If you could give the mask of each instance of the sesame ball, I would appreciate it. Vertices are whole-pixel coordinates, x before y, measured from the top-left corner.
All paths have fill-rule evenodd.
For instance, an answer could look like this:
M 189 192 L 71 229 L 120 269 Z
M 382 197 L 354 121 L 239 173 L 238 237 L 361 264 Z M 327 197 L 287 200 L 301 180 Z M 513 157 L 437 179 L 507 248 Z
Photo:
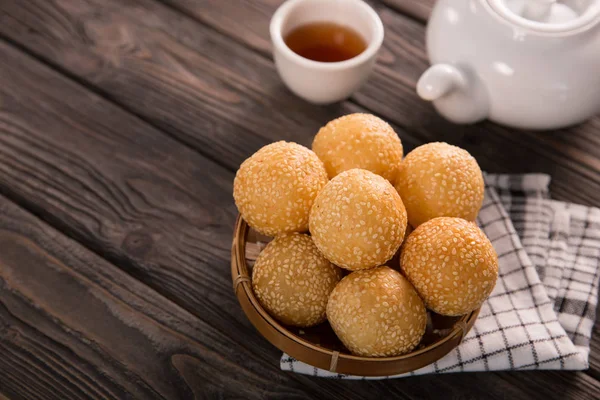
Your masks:
M 338 266 L 351 270 L 365 269 L 381 265 L 393 257 L 402 242 L 407 223 L 406 211 L 399 195 L 387 180 L 366 170 L 354 169 L 344 172 L 332 179 L 318 195 L 310 214 L 310 229 L 314 242 L 325 257 Z
M 342 279 L 331 294 L 327 306 L 327 317 L 334 331 L 347 348 L 354 354 L 362 356 L 379 357 L 399 355 L 410 351 L 418 345 L 425 331 L 427 315 L 425 307 L 412 285 L 401 274 L 386 266 L 382 266 L 373 269 L 354 272 Z
M 344 116 L 331 121 L 319 130 L 312 144 L 312 149 L 324 163 L 329 177 L 332 178 L 344 171 L 355 168 L 365 169 L 382 176 L 393 184 L 398 172 L 398 168 L 403 157 L 403 149 L 400 139 L 391 126 L 376 116 L 368 114 L 357 113 Z
M 408 154 L 401 164 L 396 183 L 396 187 L 402 198 L 407 210 L 409 223 L 415 227 L 430 219 L 443 216 L 452 217 L 458 217 L 474 221 L 481 207 L 484 195 L 484 183 L 482 173 L 476 161 L 466 150 L 444 143 L 436 142 L 419 146 Z
M 308 231 L 308 224 L 309 212 L 318 193 L 328 181 L 327 174 L 322 163 L 312 151 L 298 144 L 280 141 L 268 145 L 262 148 L 242 163 L 236 174 L 233 193 L 237 208 L 246 222 L 257 231 L 268 236 L 273 236 L 283 233 Z
M 401 255 L 401 266 L 405 275 L 414 286 L 428 308 L 439 314 L 451 316 L 463 315 L 480 307 L 494 288 L 498 275 L 498 260 L 497 255 L 488 238 L 474 223 L 459 218 L 439 217 L 421 224 L 407 239 Z
M 326 307 L 329 295 L 342 277 L 342 271 L 327 260 L 318 250 L 309 236 L 305 234 L 293 233 L 278 236 L 266 246 L 257 259 L 252 272 L 252 283 L 255 294 L 261 304 L 270 315 L 284 324 L 301 327 L 309 327 L 323 322 L 326 318 Z

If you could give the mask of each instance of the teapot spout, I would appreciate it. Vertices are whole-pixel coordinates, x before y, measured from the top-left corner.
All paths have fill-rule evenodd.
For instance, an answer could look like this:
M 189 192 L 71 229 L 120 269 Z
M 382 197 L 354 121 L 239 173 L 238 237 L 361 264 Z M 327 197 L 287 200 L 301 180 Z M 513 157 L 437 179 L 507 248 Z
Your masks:
M 465 88 L 465 79 L 461 72 L 454 66 L 447 64 L 437 64 L 430 67 L 420 78 L 417 84 L 417 92 L 420 97 L 428 101 L 434 101 L 446 95 L 455 89 Z
M 439 113 L 450 121 L 457 123 L 474 123 L 486 118 L 489 111 L 489 101 L 486 88 L 476 77 L 453 65 L 441 63 L 431 66 L 420 78 L 417 84 L 417 93 L 423 99 L 432 102 Z

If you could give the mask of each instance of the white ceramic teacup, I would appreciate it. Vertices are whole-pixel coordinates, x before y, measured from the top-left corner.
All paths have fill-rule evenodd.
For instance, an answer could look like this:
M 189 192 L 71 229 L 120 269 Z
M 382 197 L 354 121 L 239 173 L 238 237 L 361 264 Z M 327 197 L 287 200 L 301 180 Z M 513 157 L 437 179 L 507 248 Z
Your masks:
M 383 25 L 378 15 L 368 4 L 361 0 L 288 0 L 278 8 L 271 20 L 270 31 L 276 67 L 282 79 L 292 92 L 310 102 L 318 104 L 331 103 L 345 99 L 358 89 L 368 76 L 374 64 L 384 36 Z M 284 42 L 284 37 L 292 30 L 299 26 L 317 22 L 331 22 L 349 27 L 361 35 L 368 47 L 360 54 L 353 58 L 339 62 L 319 62 L 302 57 L 291 50 Z

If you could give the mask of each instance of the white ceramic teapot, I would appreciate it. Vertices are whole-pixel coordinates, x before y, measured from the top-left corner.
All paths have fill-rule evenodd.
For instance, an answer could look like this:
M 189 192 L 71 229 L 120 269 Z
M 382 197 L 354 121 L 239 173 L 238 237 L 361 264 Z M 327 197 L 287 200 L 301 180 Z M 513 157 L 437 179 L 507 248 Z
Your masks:
M 433 10 L 427 29 L 427 49 L 432 66 L 422 75 L 417 85 L 417 92 L 423 99 L 432 101 L 440 114 L 455 123 L 472 123 L 486 118 L 509 126 L 528 129 L 552 129 L 579 123 L 600 112 L 600 0 L 566 0 L 559 2 L 552 0 L 439 0 Z

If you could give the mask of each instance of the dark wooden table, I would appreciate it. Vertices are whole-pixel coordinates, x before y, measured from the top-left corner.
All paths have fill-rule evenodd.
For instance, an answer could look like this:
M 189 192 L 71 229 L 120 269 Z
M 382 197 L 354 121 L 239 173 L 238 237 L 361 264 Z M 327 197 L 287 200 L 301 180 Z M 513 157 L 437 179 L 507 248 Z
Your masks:
M 229 266 L 231 235 L 236 211 L 231 194 L 234 172 L 244 159 L 266 143 L 285 138 L 308 146 L 318 127 L 337 116 L 358 111 L 372 112 L 393 123 L 407 150 L 427 141 L 443 140 L 469 149 L 485 170 L 496 172 L 547 172 L 553 176 L 552 193 L 555 198 L 590 205 L 600 205 L 600 118 L 561 132 L 539 133 L 510 130 L 486 122 L 473 126 L 456 126 L 444 121 L 415 95 L 415 82 L 427 65 L 424 47 L 424 23 L 434 0 L 393 0 L 373 2 L 386 27 L 386 37 L 376 69 L 366 86 L 346 102 L 325 107 L 309 105 L 287 92 L 276 73 L 270 55 L 267 22 L 281 0 L 0 0 L 0 399 L 159 398 L 298 398 L 564 398 L 591 399 L 600 396 L 600 324 L 595 326 L 588 372 L 476 373 L 419 377 L 390 381 L 352 382 L 311 378 L 279 371 L 279 351 L 263 339 L 247 321 L 232 292 Z

